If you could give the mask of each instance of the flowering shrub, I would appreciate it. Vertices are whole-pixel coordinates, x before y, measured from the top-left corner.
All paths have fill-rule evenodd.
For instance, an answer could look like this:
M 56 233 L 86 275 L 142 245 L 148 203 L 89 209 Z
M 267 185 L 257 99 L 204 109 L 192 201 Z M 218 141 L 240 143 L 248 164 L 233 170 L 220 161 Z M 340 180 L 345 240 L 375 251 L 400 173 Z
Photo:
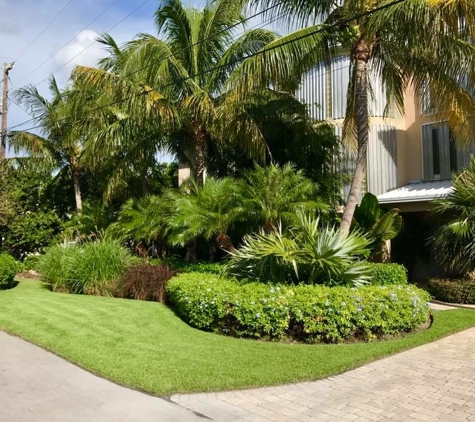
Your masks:
M 202 329 L 242 337 L 277 339 L 288 338 L 309 342 L 338 342 L 355 339 L 369 340 L 412 330 L 427 322 L 430 312 L 427 302 L 430 298 L 427 293 L 412 286 L 371 286 L 356 288 L 301 285 L 297 286 L 264 284 L 255 282 L 242 284 L 234 280 L 206 274 L 190 273 L 179 275 L 170 280 L 167 286 L 168 297 L 179 315 L 192 326 Z
M 407 284 L 407 270 L 403 265 L 397 264 L 367 263 L 370 269 L 371 284 L 384 286 L 385 285 L 400 285 Z

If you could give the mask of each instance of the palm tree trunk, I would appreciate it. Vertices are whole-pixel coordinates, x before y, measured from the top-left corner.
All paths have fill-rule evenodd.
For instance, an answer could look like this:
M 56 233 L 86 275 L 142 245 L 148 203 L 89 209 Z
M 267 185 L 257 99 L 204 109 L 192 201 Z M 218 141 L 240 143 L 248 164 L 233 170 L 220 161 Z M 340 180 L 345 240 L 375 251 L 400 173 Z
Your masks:
M 76 209 L 79 215 L 82 213 L 82 195 L 80 185 L 80 172 L 78 171 L 73 171 L 72 173 L 74 189 L 76 206 Z
M 195 179 L 200 185 L 204 184 L 205 157 L 206 143 L 206 132 L 202 128 L 201 124 L 196 123 L 194 126 L 194 158 L 193 156 L 194 163 Z
M 363 37 L 361 38 L 356 45 L 352 53 L 356 68 L 355 93 L 357 133 L 357 148 L 358 146 L 355 172 L 352 180 L 348 197 L 342 219 L 340 229 L 343 233 L 348 234 L 350 229 L 355 209 L 360 197 L 367 163 L 367 150 L 369 134 L 368 86 L 368 63 L 371 53 L 371 48 Z
M 236 251 L 235 247 L 233 245 L 231 238 L 226 234 L 219 234 L 216 239 L 219 247 L 226 252 L 235 253 Z
M 193 238 L 186 246 L 186 250 L 185 259 L 184 257 L 185 262 L 193 262 L 193 263 L 197 262 L 197 238 Z

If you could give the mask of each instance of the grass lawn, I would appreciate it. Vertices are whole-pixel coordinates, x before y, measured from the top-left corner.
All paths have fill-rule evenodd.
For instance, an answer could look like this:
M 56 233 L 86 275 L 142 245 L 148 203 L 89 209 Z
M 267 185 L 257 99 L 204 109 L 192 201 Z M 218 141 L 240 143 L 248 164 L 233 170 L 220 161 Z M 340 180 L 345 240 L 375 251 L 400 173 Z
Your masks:
M 160 304 L 110 298 L 50 293 L 38 281 L 24 280 L 14 289 L 0 292 L 0 329 L 17 335 L 46 348 L 86 369 L 119 383 L 151 393 L 164 395 L 179 392 L 213 391 L 270 385 L 317 379 L 339 373 L 390 354 L 423 344 L 475 325 L 475 313 L 472 309 L 437 312 L 431 329 L 391 341 L 340 345 L 295 345 L 235 339 L 199 331 L 186 325 L 165 306 Z

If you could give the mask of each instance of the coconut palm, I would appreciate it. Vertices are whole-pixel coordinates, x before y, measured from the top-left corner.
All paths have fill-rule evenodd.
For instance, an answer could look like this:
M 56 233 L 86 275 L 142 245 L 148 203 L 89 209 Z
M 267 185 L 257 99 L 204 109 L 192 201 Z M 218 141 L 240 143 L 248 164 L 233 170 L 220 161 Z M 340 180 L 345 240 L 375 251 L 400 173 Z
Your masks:
M 80 178 L 84 168 L 82 161 L 84 136 L 80 126 L 73 124 L 75 120 L 75 115 L 68 99 L 69 89 L 61 91 L 55 78 L 53 77 L 49 79 L 50 100 L 42 96 L 34 85 L 30 85 L 15 91 L 15 98 L 30 111 L 37 126 L 32 130 L 38 129 L 38 133 L 31 131 L 10 131 L 10 141 L 15 153 L 26 153 L 31 159 L 30 164 L 37 166 L 43 171 L 50 172 L 58 172 L 57 178 L 67 175 L 72 177 L 77 212 L 81 214 L 82 206 L 82 196 Z
M 473 39 L 475 6 L 470 0 L 339 0 L 255 0 L 264 8 L 272 7 L 268 15 L 284 17 L 293 24 L 298 23 L 306 27 L 269 43 L 258 55 L 244 61 L 228 81 L 227 88 L 245 94 L 255 86 L 285 86 L 313 67 L 328 62 L 334 57 L 349 51 L 351 65 L 346 118 L 344 125 L 344 137 L 349 141 L 356 140 L 357 148 L 356 168 L 352 181 L 341 224 L 341 230 L 348 234 L 365 174 L 369 126 L 369 101 L 372 91 L 370 74 L 379 77 L 385 90 L 388 103 L 387 112 L 395 109 L 404 113 L 404 93 L 411 88 L 419 96 L 429 88 L 432 100 L 441 120 L 447 120 L 461 144 L 468 143 L 474 134 L 472 114 L 475 109 L 474 100 L 469 89 L 474 83 L 475 76 L 474 67 L 475 48 L 467 39 Z
M 102 61 L 102 69 L 79 67 L 75 70 L 74 77 L 101 92 L 120 93 L 126 91 L 124 113 L 130 113 L 129 108 L 140 109 L 138 105 L 150 98 L 166 98 L 172 103 L 180 118 L 178 127 L 168 126 L 169 145 L 181 160 L 189 163 L 197 180 L 202 184 L 208 146 L 213 142 L 237 142 L 254 157 L 262 158 L 266 151 L 265 140 L 258 126 L 246 108 L 246 102 L 262 93 L 272 91 L 272 99 L 285 98 L 290 102 L 298 102 L 294 97 L 285 92 L 269 89 L 269 85 L 257 87 L 244 98 L 236 96 L 236 91 L 225 89 L 226 80 L 238 71 L 239 64 L 245 57 L 258 51 L 277 38 L 273 32 L 262 29 L 252 29 L 241 32 L 244 25 L 244 3 L 240 0 L 212 0 L 207 2 L 202 9 L 185 8 L 180 0 L 167 0 L 160 2 L 155 14 L 157 36 L 149 34 L 139 34 L 136 39 L 126 44 L 122 50 L 108 40 L 113 59 Z
M 440 227 L 430 241 L 434 249 L 438 261 L 444 269 L 451 271 L 456 270 L 462 274 L 475 270 L 475 159 L 472 158 L 470 165 L 460 176 L 454 176 L 454 184 L 453 189 L 447 198 L 440 200 L 436 202 L 437 206 L 434 212 L 434 216 L 440 216 L 449 217 L 449 221 Z

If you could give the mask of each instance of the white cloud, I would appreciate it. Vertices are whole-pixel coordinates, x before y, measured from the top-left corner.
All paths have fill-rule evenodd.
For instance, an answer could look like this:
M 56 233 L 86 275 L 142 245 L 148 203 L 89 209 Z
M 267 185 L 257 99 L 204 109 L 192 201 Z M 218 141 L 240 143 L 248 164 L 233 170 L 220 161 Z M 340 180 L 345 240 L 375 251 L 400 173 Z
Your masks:
M 51 71 L 54 72 L 56 77 L 62 86 L 66 82 L 69 76 L 76 65 L 94 66 L 100 58 L 104 57 L 104 52 L 102 49 L 100 44 L 95 41 L 99 35 L 96 31 L 87 29 L 78 33 L 74 41 L 70 43 L 53 56 L 51 63 Z

